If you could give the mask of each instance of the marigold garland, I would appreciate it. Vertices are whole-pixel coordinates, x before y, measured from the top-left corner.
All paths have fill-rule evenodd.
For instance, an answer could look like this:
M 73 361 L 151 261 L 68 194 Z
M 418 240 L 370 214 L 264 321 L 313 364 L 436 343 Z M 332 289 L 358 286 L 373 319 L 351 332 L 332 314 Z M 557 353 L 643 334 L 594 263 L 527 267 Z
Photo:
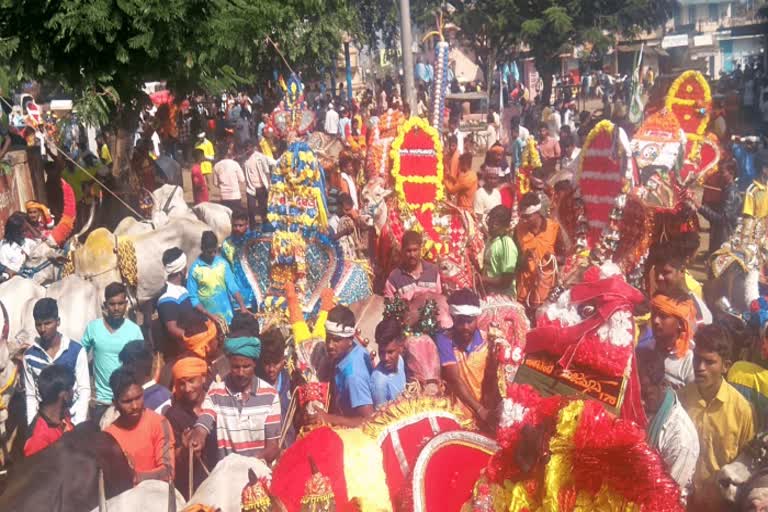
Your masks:
M 390 153 L 393 163 L 391 172 L 395 182 L 395 189 L 400 200 L 412 209 L 422 211 L 434 211 L 435 203 L 444 199 L 444 190 L 443 179 L 444 175 L 443 154 L 439 133 L 426 120 L 414 116 L 407 120 L 398 130 L 398 134 L 391 146 Z M 401 174 L 401 165 L 400 150 L 408 133 L 414 129 L 418 129 L 423 131 L 432 139 L 436 162 L 436 174 L 429 176 L 405 176 Z M 404 189 L 405 183 L 428 184 L 435 186 L 435 202 L 426 202 L 422 204 L 408 203 Z

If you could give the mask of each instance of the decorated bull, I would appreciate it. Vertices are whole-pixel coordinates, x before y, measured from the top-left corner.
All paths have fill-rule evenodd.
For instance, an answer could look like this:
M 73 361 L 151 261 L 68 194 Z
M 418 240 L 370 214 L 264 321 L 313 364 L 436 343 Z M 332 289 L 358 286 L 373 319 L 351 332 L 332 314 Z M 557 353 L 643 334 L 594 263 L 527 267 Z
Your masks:
M 379 176 L 370 180 L 362 190 L 363 213 L 370 219 L 376 232 L 375 258 L 376 272 L 379 279 L 385 279 L 397 264 L 402 236 L 406 230 L 422 231 L 425 239 L 424 258 L 437 263 L 441 271 L 441 281 L 448 290 L 474 286 L 474 269 L 479 263 L 484 248 L 483 239 L 472 212 L 457 207 L 446 202 L 443 181 L 442 147 L 437 131 L 421 118 L 413 117 L 406 121 L 400 129 L 391 149 L 392 167 L 391 176 Z

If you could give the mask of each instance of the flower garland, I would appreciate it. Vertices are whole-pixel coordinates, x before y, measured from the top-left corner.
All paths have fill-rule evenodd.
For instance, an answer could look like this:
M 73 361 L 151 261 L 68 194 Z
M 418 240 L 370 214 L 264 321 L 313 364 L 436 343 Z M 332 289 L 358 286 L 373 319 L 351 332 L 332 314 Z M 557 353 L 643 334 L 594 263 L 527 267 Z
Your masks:
M 671 85 L 665 100 L 665 107 L 676 115 L 680 124 L 686 133 L 687 139 L 691 144 L 691 148 L 687 156 L 690 161 L 698 164 L 700 160 L 701 143 L 709 122 L 712 103 L 711 91 L 708 83 L 699 71 L 689 70 L 682 73 Z M 694 115 L 701 119 L 693 130 L 691 121 Z
M 443 179 L 444 175 L 443 154 L 439 133 L 425 120 L 419 117 L 411 117 L 399 128 L 397 136 L 393 142 L 390 151 L 390 155 L 393 161 L 392 168 L 392 173 L 395 183 L 395 189 L 400 200 L 413 210 L 417 210 L 423 212 L 435 210 L 435 203 L 444 199 L 444 190 Z M 421 130 L 432 139 L 433 148 L 429 155 L 434 157 L 436 162 L 435 173 L 423 175 L 403 174 L 401 162 L 403 156 L 402 147 L 408 134 L 414 130 Z M 405 190 L 408 184 L 427 185 L 433 185 L 435 189 L 434 202 L 430 201 L 419 204 L 408 202 Z

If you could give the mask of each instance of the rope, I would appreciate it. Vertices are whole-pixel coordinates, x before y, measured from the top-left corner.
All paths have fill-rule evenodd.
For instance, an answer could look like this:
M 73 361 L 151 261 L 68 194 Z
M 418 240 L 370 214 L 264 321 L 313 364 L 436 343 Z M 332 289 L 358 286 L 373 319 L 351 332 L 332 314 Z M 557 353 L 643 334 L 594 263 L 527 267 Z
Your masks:
M 144 218 L 144 216 L 140 214 L 122 199 L 119 195 L 114 192 L 95 176 L 83 167 L 59 146 L 51 140 L 46 139 L 44 143 L 49 145 L 54 148 L 68 160 L 81 170 L 121 203 L 130 211 L 139 218 Z M 11 109 L 14 107 L 4 98 L 0 97 L 5 104 Z

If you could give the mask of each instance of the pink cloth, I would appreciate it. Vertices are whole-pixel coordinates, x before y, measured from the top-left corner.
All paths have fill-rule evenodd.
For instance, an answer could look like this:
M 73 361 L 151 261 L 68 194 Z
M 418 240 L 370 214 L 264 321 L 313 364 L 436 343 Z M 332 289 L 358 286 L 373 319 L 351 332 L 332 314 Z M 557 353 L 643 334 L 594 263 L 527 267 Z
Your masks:
M 551 136 L 546 139 L 538 144 L 539 150 L 543 159 L 559 159 L 561 155 L 560 146 L 558 141 L 553 137 Z
M 215 164 L 214 169 L 214 184 L 219 188 L 220 194 L 222 200 L 241 200 L 240 183 L 245 183 L 245 177 L 242 168 L 235 160 L 229 159 L 224 159 Z

